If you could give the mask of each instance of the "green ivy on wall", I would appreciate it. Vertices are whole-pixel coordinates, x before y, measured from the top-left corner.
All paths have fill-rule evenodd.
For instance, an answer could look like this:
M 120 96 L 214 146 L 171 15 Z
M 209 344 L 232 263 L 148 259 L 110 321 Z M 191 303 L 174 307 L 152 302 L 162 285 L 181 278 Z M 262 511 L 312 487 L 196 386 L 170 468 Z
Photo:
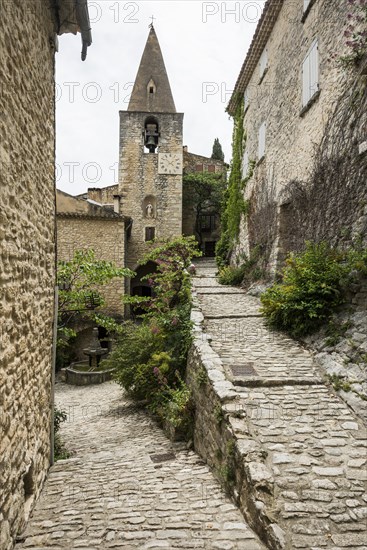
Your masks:
M 252 176 L 254 168 L 254 162 L 250 160 L 248 174 L 244 180 L 242 180 L 242 167 L 243 153 L 245 146 L 246 138 L 243 125 L 244 117 L 244 102 L 239 100 L 234 118 L 234 124 L 232 144 L 232 158 L 231 169 L 228 183 L 228 187 L 225 194 L 222 210 L 221 225 L 222 228 L 221 237 L 216 246 L 216 258 L 218 266 L 220 267 L 228 263 L 231 252 L 238 238 L 240 229 L 241 216 L 247 214 L 248 208 L 248 202 L 243 199 L 243 191 L 248 181 Z

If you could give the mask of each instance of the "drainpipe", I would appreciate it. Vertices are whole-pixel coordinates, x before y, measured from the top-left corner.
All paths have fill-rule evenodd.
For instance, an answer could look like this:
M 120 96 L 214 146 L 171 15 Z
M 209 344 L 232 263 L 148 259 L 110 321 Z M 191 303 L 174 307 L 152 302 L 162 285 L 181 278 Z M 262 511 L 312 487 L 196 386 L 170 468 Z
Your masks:
M 90 22 L 88 8 L 88 4 L 87 0 L 75 0 L 75 4 L 77 20 L 79 25 L 82 39 L 82 49 L 81 58 L 83 62 L 86 58 L 87 54 L 87 49 L 92 43 L 92 39 Z

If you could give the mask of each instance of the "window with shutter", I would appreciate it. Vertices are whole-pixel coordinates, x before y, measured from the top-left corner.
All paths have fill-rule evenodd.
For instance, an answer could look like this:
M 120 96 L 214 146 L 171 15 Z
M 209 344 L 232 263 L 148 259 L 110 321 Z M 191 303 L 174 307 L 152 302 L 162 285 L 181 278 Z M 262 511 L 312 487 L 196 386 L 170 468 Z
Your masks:
M 318 44 L 317 39 L 312 45 L 306 57 L 303 62 L 302 71 L 302 101 L 304 108 L 312 98 L 319 90 L 319 65 L 318 48 Z
M 258 149 L 258 153 L 259 161 L 265 155 L 266 143 L 266 122 L 263 122 L 260 127 L 259 130 L 259 138 Z
M 260 73 L 260 79 L 263 77 L 266 70 L 268 66 L 268 55 L 267 48 L 264 48 L 264 49 L 260 57 L 259 65 Z

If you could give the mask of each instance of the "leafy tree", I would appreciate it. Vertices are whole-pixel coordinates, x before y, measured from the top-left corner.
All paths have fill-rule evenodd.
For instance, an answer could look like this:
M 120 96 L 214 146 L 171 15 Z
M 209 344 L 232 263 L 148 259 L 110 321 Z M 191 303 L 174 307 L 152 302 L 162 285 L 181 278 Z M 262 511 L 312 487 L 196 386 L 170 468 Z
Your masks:
M 221 144 L 220 143 L 218 138 L 215 138 L 212 151 L 212 155 L 211 158 L 217 160 L 224 161 L 224 155 Z
M 102 287 L 115 278 L 125 278 L 135 274 L 128 269 L 116 267 L 113 262 L 102 260 L 97 260 L 92 249 L 76 250 L 73 257 L 70 261 L 58 261 L 57 279 L 59 290 L 58 335 L 58 346 L 59 358 L 62 362 L 63 350 L 69 345 L 70 339 L 76 336 L 76 332 L 72 327 L 72 320 L 78 315 L 94 320 L 98 325 L 103 326 L 109 331 L 119 332 L 120 328 L 113 318 L 103 315 L 100 311 L 105 303 Z
M 201 244 L 201 239 L 200 216 L 206 213 L 220 213 L 226 188 L 226 183 L 225 174 L 206 173 L 208 172 L 200 173 L 194 173 L 184 174 L 183 180 L 184 188 L 184 198 L 186 207 L 190 206 L 194 208 L 196 213 L 195 232 L 199 242 L 199 247 Z

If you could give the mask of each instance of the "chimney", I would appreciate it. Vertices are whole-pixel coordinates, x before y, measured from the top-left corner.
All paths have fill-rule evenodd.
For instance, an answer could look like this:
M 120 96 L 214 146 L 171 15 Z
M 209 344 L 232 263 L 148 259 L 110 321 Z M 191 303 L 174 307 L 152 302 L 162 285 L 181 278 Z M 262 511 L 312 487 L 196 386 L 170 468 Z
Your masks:
M 114 212 L 120 214 L 120 205 L 121 195 L 117 194 L 118 195 L 113 195 L 114 205 Z

